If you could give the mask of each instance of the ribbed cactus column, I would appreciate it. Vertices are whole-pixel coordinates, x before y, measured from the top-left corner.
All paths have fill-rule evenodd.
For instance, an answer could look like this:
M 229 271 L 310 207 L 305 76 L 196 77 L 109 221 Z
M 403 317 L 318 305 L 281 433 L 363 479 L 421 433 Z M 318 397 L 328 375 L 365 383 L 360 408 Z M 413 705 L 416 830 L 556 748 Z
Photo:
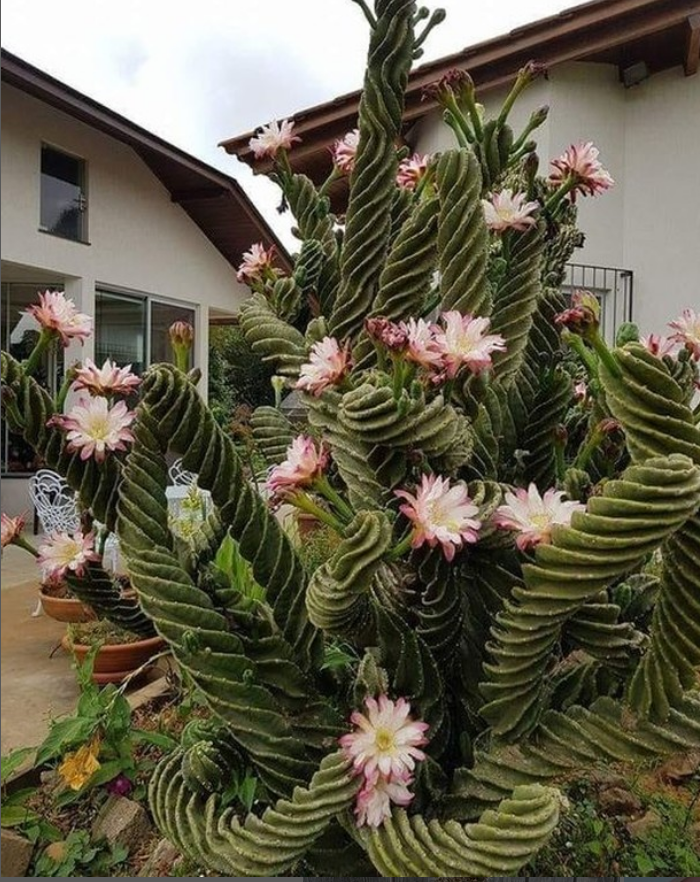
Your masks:
M 360 139 L 356 163 L 351 180 L 351 191 L 346 220 L 346 229 L 341 260 L 341 281 L 330 322 L 331 332 L 340 339 L 357 336 L 371 307 L 386 254 L 391 224 L 391 212 L 397 167 L 396 140 L 400 130 L 405 90 L 412 61 L 414 42 L 413 16 L 416 5 L 410 0 L 375 0 L 376 23 L 372 30 L 364 87 L 359 112 Z
M 488 703 L 480 710 L 496 734 L 512 739 L 532 731 L 539 717 L 547 667 L 564 623 L 576 612 L 616 578 L 630 571 L 686 522 L 700 505 L 700 470 L 688 457 L 675 454 L 667 457 L 656 457 L 627 469 L 620 479 L 606 483 L 602 495 L 590 499 L 587 512 L 574 514 L 571 527 L 555 528 L 552 544 L 538 547 L 534 563 L 523 566 L 526 587 L 514 589 L 496 623 L 493 642 L 489 649 L 494 661 L 484 666 L 489 679 L 481 687 Z
M 693 516 L 671 536 L 663 549 L 663 573 L 660 593 L 653 615 L 650 645 L 631 681 L 629 692 L 630 703 L 638 711 L 655 719 L 666 720 L 672 707 L 682 700 L 684 692 L 697 684 L 697 667 L 700 663 L 700 602 L 697 595 L 700 582 L 700 507 L 696 506 Z M 648 462 L 649 457 L 676 452 L 687 455 L 700 467 L 700 428 L 695 424 L 683 390 L 672 376 L 667 366 L 640 345 L 631 344 L 614 352 L 622 375 L 615 376 L 606 368 L 602 367 L 602 377 L 610 410 L 624 427 L 628 446 L 635 462 Z

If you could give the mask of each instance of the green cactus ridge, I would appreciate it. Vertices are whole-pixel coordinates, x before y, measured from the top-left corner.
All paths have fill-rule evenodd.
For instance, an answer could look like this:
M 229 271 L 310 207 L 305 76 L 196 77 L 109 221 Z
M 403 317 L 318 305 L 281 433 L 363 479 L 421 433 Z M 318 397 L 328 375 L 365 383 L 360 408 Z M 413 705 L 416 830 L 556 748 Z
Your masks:
M 700 470 L 685 456 L 674 454 L 668 457 L 656 457 L 628 468 L 621 479 L 606 483 L 602 496 L 591 498 L 586 512 L 574 514 L 571 527 L 555 528 L 552 544 L 537 548 L 535 563 L 523 566 L 526 587 L 514 589 L 493 629 L 493 642 L 489 648 L 493 661 L 484 666 L 488 677 L 482 688 L 488 703 L 480 711 L 496 734 L 512 739 L 532 730 L 537 722 L 546 670 L 552 649 L 559 637 L 563 623 L 616 578 L 629 572 L 691 517 L 700 503 Z
M 639 763 L 662 758 L 679 752 L 697 750 L 700 746 L 700 692 L 687 692 L 670 713 L 665 723 L 656 724 L 642 718 L 632 719 L 622 704 L 609 698 L 598 698 L 589 709 L 575 707 L 564 713 L 550 710 L 544 714 L 538 727 L 527 740 L 518 745 L 496 746 L 487 751 L 477 751 L 473 768 L 457 771 L 446 805 L 448 814 L 461 818 L 478 816 L 486 806 L 492 805 L 507 797 L 516 786 L 557 778 L 573 770 L 582 771 L 614 762 Z
M 536 784 L 515 787 L 511 798 L 506 799 L 495 809 L 487 809 L 477 823 L 464 825 L 454 821 L 425 820 L 420 816 L 409 817 L 404 810 L 395 811 L 380 829 L 362 833 L 362 839 L 375 866 L 386 876 L 418 876 L 422 877 L 465 876 L 487 877 L 496 874 L 514 875 L 545 844 L 558 822 L 561 806 L 561 796 L 557 790 Z
M 360 779 L 352 775 L 349 761 L 339 752 L 323 758 L 308 787 L 296 787 L 290 799 L 279 800 L 273 808 L 268 808 L 260 818 L 251 812 L 241 824 L 233 809 L 221 810 L 219 796 L 212 795 L 205 799 L 203 795 L 187 786 L 182 771 L 182 754 L 176 751 L 158 766 L 150 784 L 150 802 L 157 825 L 172 842 L 193 860 L 227 876 L 273 876 L 283 874 L 298 860 L 323 833 L 334 818 L 350 807 L 360 786 Z
M 478 163 L 471 150 L 464 149 L 447 151 L 442 154 L 437 164 L 436 175 L 440 206 L 438 225 L 438 267 L 440 274 L 440 289 L 442 310 L 457 310 L 462 313 L 483 316 L 490 314 L 491 297 L 486 276 L 488 249 L 488 234 L 481 202 L 481 176 Z
M 694 515 L 669 538 L 664 549 L 661 588 L 652 619 L 650 645 L 629 685 L 629 701 L 636 710 L 660 721 L 666 720 L 672 707 L 677 705 L 686 690 L 693 688 L 697 680 L 697 667 L 700 662 L 700 602 L 698 598 L 700 579 L 700 509 L 697 505 Z M 641 345 L 632 343 L 614 353 L 622 375 L 615 377 L 605 368 L 600 372 L 611 412 L 624 426 L 628 447 L 634 461 L 646 463 L 663 452 L 676 451 L 689 457 L 700 467 L 700 428 L 695 424 L 683 390 L 672 375 L 667 365 L 649 353 Z
M 365 629 L 369 616 L 369 605 L 368 592 L 373 579 L 392 543 L 392 527 L 386 516 L 380 512 L 360 512 L 346 529 L 345 537 L 328 562 L 317 569 L 310 580 L 306 596 L 307 609 L 312 623 L 330 634 L 351 634 Z
M 256 408 L 251 417 L 251 425 L 256 446 L 268 464 L 277 464 L 285 460 L 287 449 L 291 444 L 296 434 L 292 425 L 285 415 L 277 408 L 269 406 L 261 406 Z
M 412 15 L 414 4 L 411 0 L 376 0 L 377 25 L 372 30 L 363 94 L 360 102 L 359 115 L 360 142 L 352 178 L 341 261 L 341 280 L 330 322 L 331 333 L 340 339 L 357 336 L 371 307 L 385 258 L 391 230 L 391 212 L 397 167 L 395 140 L 400 130 L 405 90 L 412 61 L 414 38 Z
M 303 335 L 276 314 L 263 295 L 258 294 L 250 298 L 241 308 L 240 318 L 241 328 L 246 340 L 254 351 L 266 362 L 272 362 L 277 373 L 290 378 L 298 377 L 301 367 L 307 359 L 307 348 Z

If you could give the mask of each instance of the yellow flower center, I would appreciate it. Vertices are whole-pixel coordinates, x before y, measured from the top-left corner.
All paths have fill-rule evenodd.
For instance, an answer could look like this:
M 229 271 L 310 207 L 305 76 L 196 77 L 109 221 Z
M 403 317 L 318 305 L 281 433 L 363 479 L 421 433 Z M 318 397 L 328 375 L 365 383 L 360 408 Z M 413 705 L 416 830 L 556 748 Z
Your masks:
M 381 728 L 376 731 L 375 742 L 378 749 L 383 752 L 390 752 L 395 746 L 395 741 L 394 734 L 390 729 Z
M 532 515 L 530 519 L 532 524 L 536 527 L 541 530 L 546 529 L 550 525 L 551 519 L 549 515 L 544 513 L 540 514 Z
M 109 419 L 103 415 L 94 415 L 89 424 L 89 435 L 93 440 L 102 441 L 107 439 L 111 430 Z

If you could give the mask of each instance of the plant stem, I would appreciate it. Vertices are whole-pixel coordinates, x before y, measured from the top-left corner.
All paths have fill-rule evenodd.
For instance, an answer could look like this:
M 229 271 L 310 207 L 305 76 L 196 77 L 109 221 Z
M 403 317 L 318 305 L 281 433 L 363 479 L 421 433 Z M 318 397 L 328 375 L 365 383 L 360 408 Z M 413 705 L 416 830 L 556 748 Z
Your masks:
M 582 470 L 586 470 L 591 458 L 600 445 L 606 434 L 600 430 L 597 424 L 592 430 L 580 450 L 573 464 L 573 468 Z
M 289 498 L 288 502 L 301 510 L 311 514 L 319 520 L 330 526 L 342 536 L 344 533 L 344 525 L 331 513 L 317 505 L 307 494 L 302 493 L 298 493 Z
M 335 506 L 343 520 L 348 524 L 354 518 L 355 514 L 353 510 L 350 506 L 332 486 L 325 475 L 321 475 L 314 483 L 314 488 Z
M 26 374 L 31 376 L 37 369 L 45 352 L 51 344 L 54 338 L 54 332 L 46 328 L 42 328 L 39 338 L 34 348 L 26 360 L 21 364 Z
M 413 532 L 411 531 L 402 538 L 395 547 L 388 552 L 388 560 L 396 560 L 400 558 L 410 550 L 413 537 Z
M 586 347 L 582 337 L 568 330 L 565 334 L 561 334 L 564 340 L 575 353 L 579 356 L 585 367 L 589 375 L 590 379 L 597 379 L 598 371 L 598 364 L 594 354 Z
M 622 377 L 622 373 L 619 365 L 615 357 L 600 334 L 599 330 L 596 327 L 590 334 L 589 341 L 600 359 L 613 376 L 618 379 Z
M 15 538 L 11 544 L 13 544 L 21 548 L 29 553 L 36 558 L 40 555 L 39 554 L 35 547 L 27 540 L 23 536 L 19 536 Z

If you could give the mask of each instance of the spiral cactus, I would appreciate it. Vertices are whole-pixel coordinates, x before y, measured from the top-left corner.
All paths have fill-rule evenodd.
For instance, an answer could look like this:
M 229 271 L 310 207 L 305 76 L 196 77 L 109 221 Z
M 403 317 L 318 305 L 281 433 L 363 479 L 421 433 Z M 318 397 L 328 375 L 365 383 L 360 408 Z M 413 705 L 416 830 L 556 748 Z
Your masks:
M 79 493 L 84 512 L 117 529 L 139 604 L 126 604 L 96 562 L 70 582 L 97 609 L 135 630 L 160 634 L 207 704 L 209 718 L 188 724 L 178 749 L 160 763 L 150 781 L 150 803 L 158 828 L 192 860 L 225 876 L 349 873 L 452 878 L 518 874 L 548 840 L 566 806 L 555 782 L 612 761 L 633 765 L 700 747 L 700 605 L 700 429 L 692 401 L 699 357 L 691 338 L 684 353 L 654 357 L 629 325 L 612 351 L 601 339 L 595 298 L 579 293 L 570 305 L 560 290 L 566 263 L 579 239 L 569 177 L 561 185 L 538 176 L 531 135 L 542 113 L 518 136 L 507 121 L 511 104 L 535 74 L 527 65 L 497 118 L 483 119 L 469 77 L 454 71 L 433 88 L 458 145 L 434 157 L 407 159 L 398 142 L 408 72 L 439 12 L 417 33 L 428 12 L 408 0 L 377 0 L 360 4 L 372 29 L 344 231 L 333 216 L 325 187 L 294 171 L 285 146 L 269 155 L 301 243 L 291 274 L 268 273 L 241 309 L 241 329 L 251 347 L 280 374 L 275 387 L 295 388 L 307 415 L 302 426 L 274 407 L 257 408 L 251 421 L 256 450 L 269 468 L 263 487 L 198 393 L 195 377 L 163 363 L 145 372 L 128 442 L 101 463 L 79 456 L 52 418 L 56 405 L 31 377 L 31 366 L 2 353 L 3 401 L 9 421 Z M 210 494 L 214 509 L 187 543 L 172 534 L 167 512 L 167 462 L 176 454 Z M 255 781 L 255 803 L 231 795 L 242 775 Z M 305 513 L 304 530 L 284 532 L 288 507 Z M 234 545 L 247 569 L 226 565 Z

